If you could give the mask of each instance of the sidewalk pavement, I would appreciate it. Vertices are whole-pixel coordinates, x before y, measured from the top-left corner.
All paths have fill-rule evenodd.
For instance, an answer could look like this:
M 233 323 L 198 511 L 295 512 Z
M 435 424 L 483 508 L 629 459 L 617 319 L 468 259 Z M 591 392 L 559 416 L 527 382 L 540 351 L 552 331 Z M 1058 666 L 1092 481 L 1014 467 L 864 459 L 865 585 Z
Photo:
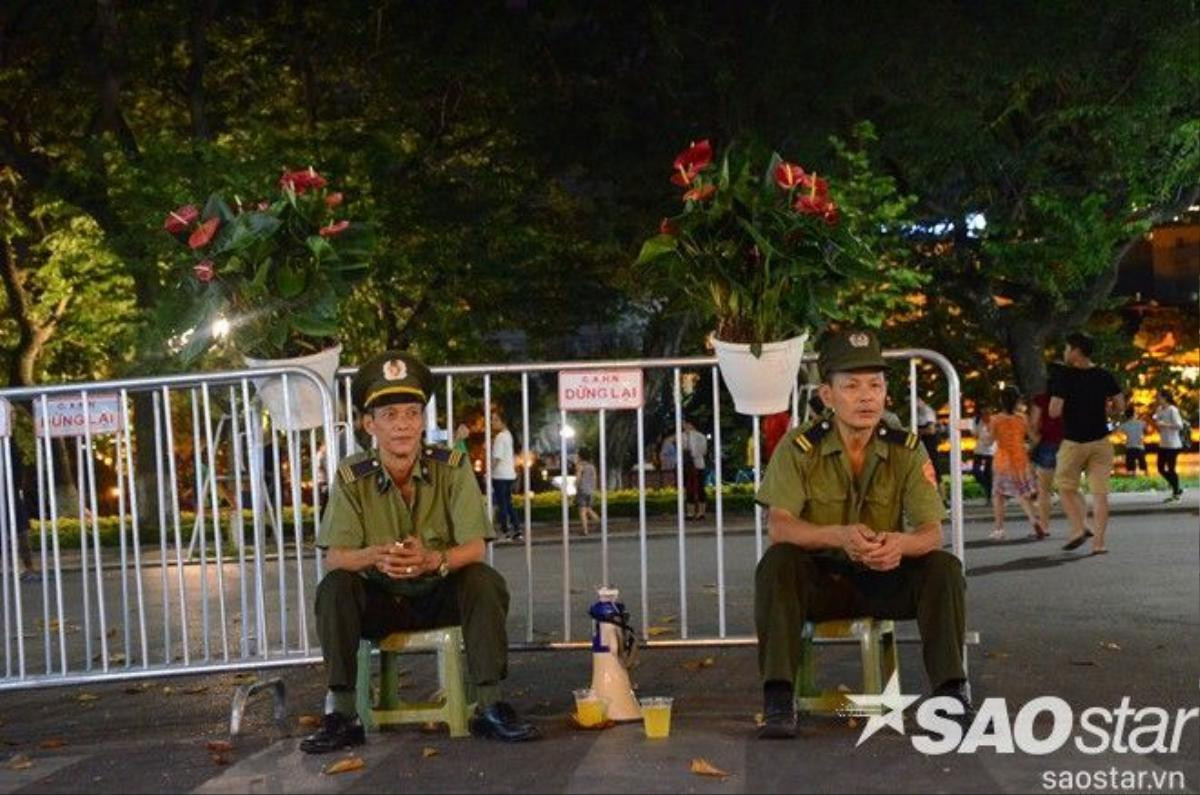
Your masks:
M 1082 731 L 1078 720 L 1086 708 L 1114 710 L 1128 697 L 1133 709 L 1160 708 L 1170 730 L 1162 751 L 1135 754 L 1120 750 L 1133 740 L 1125 725 L 1122 745 L 1109 743 L 1097 753 L 1083 753 L 1071 741 L 1046 755 L 981 751 L 928 757 L 914 749 L 910 739 L 886 727 L 860 745 L 864 722 L 805 716 L 797 741 L 756 741 L 754 719 L 761 702 L 754 647 L 646 649 L 631 676 L 640 694 L 676 697 L 670 739 L 649 741 L 635 723 L 597 732 L 571 728 L 572 689 L 590 681 L 591 654 L 580 650 L 513 653 L 505 693 L 546 735 L 541 742 L 511 746 L 407 728 L 373 736 L 356 754 L 366 763 L 360 771 L 331 776 L 321 771 L 346 753 L 314 758 L 299 752 L 299 716 L 316 712 L 324 697 L 320 666 L 278 670 L 288 689 L 287 731 L 274 728 L 266 695 L 251 700 L 241 734 L 228 750 L 208 744 L 227 741 L 230 696 L 242 677 L 222 674 L 2 693 L 0 697 L 0 793 L 104 792 L 663 792 L 1044 792 L 1047 778 L 1109 770 L 1132 775 L 1183 774 L 1182 792 L 1200 788 L 1200 717 L 1182 723 L 1177 750 L 1168 741 L 1182 711 L 1197 708 L 1200 645 L 1200 558 L 1194 493 L 1183 504 L 1148 516 L 1149 502 L 1128 501 L 1107 556 L 1069 554 L 1033 541 L 972 545 L 968 594 L 969 628 L 981 631 L 982 645 L 972 648 L 970 673 L 977 705 L 992 696 L 993 730 L 1006 725 L 1036 696 L 1058 696 L 1070 706 L 1074 738 L 1096 747 L 1098 736 Z M 818 678 L 822 686 L 856 685 L 859 674 L 856 648 L 820 647 Z M 402 661 L 409 692 L 418 697 L 437 683 L 432 658 L 416 655 Z M 901 646 L 902 693 L 926 692 L 919 645 Z M 695 759 L 704 759 L 730 775 L 711 779 L 690 772 Z M 1051 735 L 1051 714 L 1041 711 L 1034 721 L 1036 737 Z M 1074 779 L 1070 790 L 1113 789 Z M 1154 714 L 1138 715 L 1139 727 L 1155 723 Z M 1116 724 L 1092 722 L 1112 735 Z

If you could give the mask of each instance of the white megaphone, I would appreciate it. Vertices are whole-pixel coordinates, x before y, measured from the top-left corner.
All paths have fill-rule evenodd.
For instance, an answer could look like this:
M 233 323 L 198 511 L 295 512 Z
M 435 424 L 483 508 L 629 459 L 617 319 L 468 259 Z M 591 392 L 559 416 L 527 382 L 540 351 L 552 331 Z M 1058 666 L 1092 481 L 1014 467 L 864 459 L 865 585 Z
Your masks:
M 596 696 L 607 703 L 607 718 L 616 721 L 641 720 L 640 710 L 633 693 L 626 665 L 636 648 L 636 636 L 629 622 L 629 616 L 623 604 L 617 601 L 618 590 L 613 588 L 599 588 L 598 600 L 588 611 L 594 622 L 593 649 L 593 673 L 591 687 Z

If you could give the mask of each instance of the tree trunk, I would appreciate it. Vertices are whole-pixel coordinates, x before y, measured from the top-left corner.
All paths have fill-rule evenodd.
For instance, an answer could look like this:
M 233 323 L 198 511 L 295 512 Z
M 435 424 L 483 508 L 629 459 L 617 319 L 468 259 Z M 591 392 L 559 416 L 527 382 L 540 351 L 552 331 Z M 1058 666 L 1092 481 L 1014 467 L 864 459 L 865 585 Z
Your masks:
M 207 29 L 214 10 L 215 0 L 196 0 L 192 5 L 192 10 L 189 29 L 189 39 L 191 54 L 186 80 L 187 97 L 191 120 L 193 137 L 198 140 L 210 140 L 211 130 L 206 114 L 203 81 L 207 60 Z

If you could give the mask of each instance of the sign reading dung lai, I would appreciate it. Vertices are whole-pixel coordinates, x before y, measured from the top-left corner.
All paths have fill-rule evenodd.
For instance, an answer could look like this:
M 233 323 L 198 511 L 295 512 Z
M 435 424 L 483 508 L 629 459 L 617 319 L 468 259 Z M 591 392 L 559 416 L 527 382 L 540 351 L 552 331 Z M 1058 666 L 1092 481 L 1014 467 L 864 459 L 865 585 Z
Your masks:
M 86 412 L 83 400 L 79 397 L 46 398 L 46 417 L 43 417 L 43 405 L 40 399 L 33 400 L 35 412 L 35 432 L 39 437 L 46 434 L 43 423 L 48 426 L 48 435 L 52 437 L 70 437 L 86 435 L 89 422 L 92 436 L 122 431 L 119 398 L 118 394 L 97 394 L 88 396 Z
M 565 411 L 626 410 L 642 407 L 644 400 L 642 369 L 622 369 L 618 370 L 592 370 L 560 371 L 558 384 L 559 409 Z

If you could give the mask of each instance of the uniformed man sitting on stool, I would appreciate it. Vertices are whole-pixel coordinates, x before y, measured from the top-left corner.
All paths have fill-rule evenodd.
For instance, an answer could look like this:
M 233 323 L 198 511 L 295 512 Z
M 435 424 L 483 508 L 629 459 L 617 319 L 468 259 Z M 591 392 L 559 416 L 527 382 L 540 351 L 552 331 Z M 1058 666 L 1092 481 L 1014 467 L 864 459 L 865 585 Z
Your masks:
M 766 472 L 756 500 L 769 510 L 769 534 L 773 543 L 756 568 L 755 613 L 761 675 L 764 683 L 764 721 L 761 738 L 795 737 L 797 726 L 792 682 L 800 661 L 803 623 L 868 616 L 884 619 L 917 619 L 922 640 L 926 670 L 935 694 L 955 696 L 971 714 L 962 660 L 965 619 L 965 583 L 959 559 L 941 549 L 944 512 L 928 455 L 916 436 L 881 424 L 886 398 L 885 364 L 877 339 L 869 332 L 845 332 L 831 336 L 819 349 L 820 397 L 833 413 L 806 429 L 794 431 L 779 443 Z
M 507 656 L 506 620 L 509 598 L 503 577 L 483 562 L 486 540 L 495 538 L 468 458 L 459 451 L 423 448 L 424 408 L 433 388 L 433 377 L 424 364 L 406 352 L 387 351 L 363 364 L 353 382 L 353 399 L 362 412 L 364 429 L 376 440 L 377 450 L 348 456 L 339 467 L 331 497 L 323 515 L 317 545 L 326 551 L 326 575 L 316 590 L 316 615 L 334 711 L 325 715 L 321 729 L 300 743 L 306 753 L 322 753 L 364 743 L 364 730 L 354 707 L 359 638 L 381 638 L 393 632 L 462 624 L 469 675 L 477 693 L 479 708 L 469 723 L 472 733 L 513 742 L 538 738 L 537 728 L 519 718 L 511 706 L 500 700 L 500 681 L 506 676 Z

